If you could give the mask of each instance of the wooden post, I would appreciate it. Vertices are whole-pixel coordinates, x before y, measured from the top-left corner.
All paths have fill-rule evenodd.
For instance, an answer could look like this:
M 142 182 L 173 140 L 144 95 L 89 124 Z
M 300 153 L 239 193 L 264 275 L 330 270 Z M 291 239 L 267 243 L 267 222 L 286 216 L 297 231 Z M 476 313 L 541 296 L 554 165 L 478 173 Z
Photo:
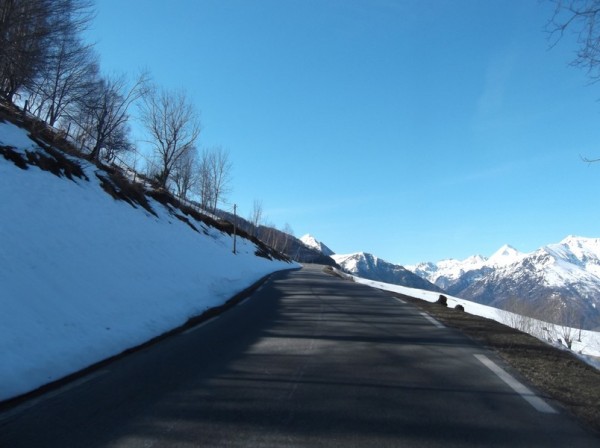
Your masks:
M 234 204 L 234 220 L 233 227 L 234 225 L 233 240 L 233 254 L 236 254 L 236 229 L 237 219 L 236 210 L 237 206 L 238 205 Z

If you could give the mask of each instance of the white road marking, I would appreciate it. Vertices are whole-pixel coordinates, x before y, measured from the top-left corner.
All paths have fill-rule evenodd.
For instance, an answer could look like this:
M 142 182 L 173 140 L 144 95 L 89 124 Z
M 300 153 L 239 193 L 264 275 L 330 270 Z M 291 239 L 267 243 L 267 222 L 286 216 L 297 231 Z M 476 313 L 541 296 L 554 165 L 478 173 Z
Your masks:
M 427 314 L 423 312 L 419 313 L 426 319 L 432 323 L 435 327 L 440 328 L 445 328 L 445 326 L 438 321 Z
M 101 370 L 69 383 L 55 390 L 33 399 L 27 401 L 5 412 L 0 414 L 0 421 L 7 420 L 29 409 L 42 402 L 62 394 L 106 374 L 110 372 L 109 370 Z
M 537 410 L 542 413 L 557 414 L 558 412 L 524 385 L 517 380 L 491 360 L 487 356 L 480 354 L 473 354 L 476 358 L 519 394 Z
M 408 303 L 402 299 L 398 298 L 394 298 L 395 300 L 403 304 L 404 304 Z
M 199 329 L 211 323 L 220 318 L 220 316 L 215 316 L 198 325 L 195 326 L 181 333 L 183 335 L 187 335 L 194 332 Z

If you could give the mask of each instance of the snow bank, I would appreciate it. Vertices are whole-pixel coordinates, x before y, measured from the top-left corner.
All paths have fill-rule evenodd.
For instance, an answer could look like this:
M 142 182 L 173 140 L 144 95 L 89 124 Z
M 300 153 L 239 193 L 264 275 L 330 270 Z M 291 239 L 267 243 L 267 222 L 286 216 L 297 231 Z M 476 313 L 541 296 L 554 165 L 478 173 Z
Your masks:
M 200 233 L 173 216 L 164 206 L 148 199 L 157 216 L 113 198 L 103 191 L 95 174 L 96 166 L 81 163 L 90 181 L 61 178 L 33 166 L 24 171 L 0 156 L 0 334 L 0 400 L 17 396 L 144 342 L 186 322 L 188 318 L 220 304 L 268 273 L 298 266 L 255 256 L 256 246 L 248 240 L 237 238 L 237 256 L 232 253 L 233 237 L 191 219 Z M 15 147 L 19 152 L 37 147 L 23 130 L 11 124 L 0 123 L 0 144 Z

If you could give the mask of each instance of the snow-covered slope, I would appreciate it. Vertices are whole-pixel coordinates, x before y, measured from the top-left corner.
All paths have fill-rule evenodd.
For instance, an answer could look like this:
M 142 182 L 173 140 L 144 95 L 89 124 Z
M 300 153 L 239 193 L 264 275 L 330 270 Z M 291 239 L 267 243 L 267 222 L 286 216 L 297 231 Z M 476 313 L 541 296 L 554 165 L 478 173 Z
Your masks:
M 307 234 L 300 238 L 300 239 L 306 246 L 317 250 L 322 253 L 326 256 L 331 256 L 335 253 L 323 243 L 317 240 L 310 234 Z
M 509 246 L 504 246 L 488 259 L 478 256 L 469 258 L 463 261 L 445 260 L 438 263 L 423 263 L 408 268 L 417 274 L 443 288 L 450 294 L 483 303 L 501 306 L 508 300 L 523 300 L 531 310 L 541 312 L 542 307 L 553 312 L 569 308 L 577 315 L 576 320 L 586 328 L 600 328 L 600 239 L 569 236 L 559 243 L 547 245 L 529 254 L 521 253 Z
M 440 288 L 428 281 L 420 277 L 401 266 L 390 263 L 376 257 L 371 254 L 361 252 L 359 253 L 344 255 L 333 255 L 332 257 L 344 271 L 354 275 L 373 280 L 394 284 L 423 289 L 440 292 Z
M 568 236 L 558 244 L 551 244 L 543 248 L 547 253 L 552 255 L 557 260 L 562 260 L 600 278 L 600 238 L 589 238 L 572 236 Z
M 222 303 L 266 274 L 297 265 L 255 255 L 259 249 L 253 242 L 237 237 L 237 255 L 232 254 L 232 236 L 148 198 L 148 203 L 154 214 L 142 207 L 113 199 L 101 186 L 106 174 L 91 164 L 77 160 L 82 169 L 81 177 L 60 172 L 60 176 L 31 165 L 18 168 L 15 161 L 52 156 L 30 139 L 24 130 L 12 124 L 0 121 L 0 295 L 0 401 L 31 390 L 144 342 L 184 323 L 187 319 Z

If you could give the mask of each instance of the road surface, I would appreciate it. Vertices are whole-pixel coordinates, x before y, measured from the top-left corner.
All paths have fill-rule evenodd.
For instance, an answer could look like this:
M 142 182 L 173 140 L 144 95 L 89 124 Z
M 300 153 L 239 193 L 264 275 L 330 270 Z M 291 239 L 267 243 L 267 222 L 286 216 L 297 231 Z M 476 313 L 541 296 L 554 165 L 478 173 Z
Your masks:
M 301 270 L 275 274 L 258 292 L 221 316 L 112 363 L 80 379 L 0 414 L 0 447 L 120 448 L 165 447 L 388 447 L 585 447 L 600 446 L 599 439 L 581 428 L 555 404 L 523 386 L 507 368 L 491 353 L 386 293 L 323 274 L 319 266 L 308 266 Z

